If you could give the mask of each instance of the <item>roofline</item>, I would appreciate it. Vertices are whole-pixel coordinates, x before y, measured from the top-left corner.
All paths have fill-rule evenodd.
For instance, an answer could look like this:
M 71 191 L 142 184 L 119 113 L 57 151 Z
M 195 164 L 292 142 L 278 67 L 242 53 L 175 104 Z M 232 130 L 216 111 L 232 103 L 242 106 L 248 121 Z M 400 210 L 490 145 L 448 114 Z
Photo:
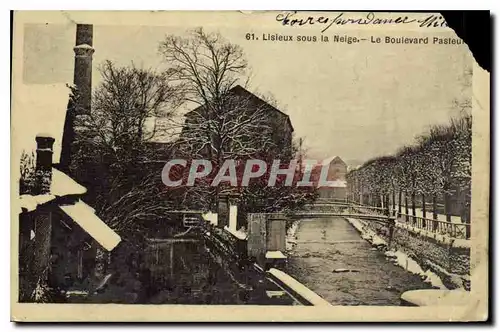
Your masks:
M 278 109 L 262 99 L 253 93 L 238 84 L 227 91 L 231 91 L 238 88 L 241 89 L 250 94 L 255 98 L 259 100 L 260 102 L 265 104 L 269 106 L 271 109 L 280 113 L 283 115 L 285 115 L 292 130 L 292 132 L 294 132 L 294 128 L 291 122 L 289 115 Z M 189 114 L 204 106 L 205 105 L 200 105 L 194 109 L 185 113 L 184 115 L 185 117 Z

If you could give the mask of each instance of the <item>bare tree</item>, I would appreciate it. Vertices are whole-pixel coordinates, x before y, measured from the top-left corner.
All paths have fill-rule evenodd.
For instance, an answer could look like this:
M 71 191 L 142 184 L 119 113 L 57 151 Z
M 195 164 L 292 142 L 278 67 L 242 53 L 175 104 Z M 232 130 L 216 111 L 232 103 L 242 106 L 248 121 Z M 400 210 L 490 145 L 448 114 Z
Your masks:
M 134 234 L 145 219 L 158 217 L 166 208 L 166 201 L 158 190 L 162 186 L 160 171 L 151 166 L 148 162 L 154 156 L 149 144 L 150 139 L 157 134 L 157 128 L 147 126 L 148 120 L 157 116 L 172 117 L 181 99 L 179 91 L 171 85 L 169 77 L 164 73 L 157 73 L 149 69 L 138 68 L 133 65 L 122 67 L 117 66 L 110 61 L 105 61 L 100 68 L 102 79 L 94 94 L 92 109 L 88 116 L 79 120 L 78 124 L 81 128 L 77 137 L 80 150 L 76 161 L 77 169 L 92 169 L 92 176 L 89 180 L 90 197 L 97 213 L 113 227 L 128 234 Z
M 35 164 L 35 155 L 32 151 L 30 155 L 24 151 L 21 153 L 20 168 L 19 192 L 21 195 L 26 194 L 33 194 L 36 184 L 36 180 L 35 175 L 36 171 Z
M 239 86 L 239 82 L 248 83 L 248 65 L 241 48 L 228 42 L 219 34 L 206 32 L 199 27 L 185 37 L 169 35 L 160 43 L 159 50 L 169 67 L 167 72 L 184 94 L 185 100 L 195 107 L 187 114 L 178 143 L 180 152 L 187 158 L 207 158 L 212 161 L 214 174 L 218 171 L 224 160 L 235 159 L 242 162 L 253 158 L 268 159 L 285 157 L 289 160 L 295 154 L 291 142 L 291 132 L 285 132 L 286 124 L 280 122 L 287 117 L 272 105 Z M 216 197 L 223 188 L 218 186 L 214 188 L 200 186 L 204 194 Z M 189 194 L 199 196 L 194 188 L 189 190 Z
M 472 116 L 462 109 L 460 117 L 452 118 L 448 125 L 435 125 L 426 133 L 419 136 L 415 145 L 402 147 L 395 158 L 388 157 L 376 158 L 365 163 L 360 169 L 350 172 L 347 178 L 350 183 L 349 186 L 358 192 L 367 191 L 370 195 L 386 191 L 389 183 L 385 180 L 393 174 L 396 180 L 393 184 L 399 190 L 399 205 L 401 206 L 402 195 L 404 191 L 406 212 L 408 216 L 408 193 L 411 197 L 411 205 L 415 217 L 416 199 L 415 195 L 420 193 L 424 215 L 426 217 L 426 195 L 432 195 L 433 211 L 433 219 L 438 220 L 438 206 L 439 197 L 444 197 L 444 206 L 447 221 L 451 221 L 452 213 L 458 213 L 452 202 L 453 198 L 457 199 L 461 208 L 461 217 L 463 222 L 470 223 L 472 140 Z M 470 227 L 466 227 L 466 237 L 470 237 Z M 434 230 L 439 224 L 436 220 L 433 225 Z
M 151 222 L 164 219 L 168 211 L 171 211 L 175 206 L 175 192 L 167 190 L 161 185 L 160 175 L 156 172 L 144 175 L 132 188 L 125 182 L 115 179 L 115 183 L 109 187 L 109 191 L 100 194 L 100 198 L 102 202 L 99 207 L 98 214 L 106 221 L 108 225 L 121 234 L 125 234 L 138 240 L 138 243 L 143 242 L 145 236 Z
M 172 86 L 167 75 L 163 73 L 157 73 L 152 70 L 138 68 L 133 65 L 128 67 L 118 67 L 110 61 L 105 61 L 100 70 L 102 81 L 94 93 L 92 111 L 80 125 L 85 129 L 80 137 L 95 151 L 99 151 L 101 160 L 106 160 L 110 167 L 123 171 L 144 159 L 146 155 L 147 144 L 157 133 L 156 126 L 146 127 L 147 121 L 156 117 L 172 117 L 180 101 L 179 91 Z
M 188 37 L 183 37 L 168 35 L 160 45 L 159 50 L 170 67 L 167 72 L 175 79 L 185 94 L 185 99 L 198 107 L 189 113 L 184 126 L 181 142 L 185 150 L 193 157 L 203 156 L 209 158 L 218 165 L 227 158 L 242 158 L 254 155 L 272 144 L 270 137 L 264 133 L 270 130 L 266 107 L 255 104 L 251 97 L 236 94 L 231 91 L 239 82 L 247 79 L 247 62 L 240 47 L 228 42 L 219 34 L 207 33 L 202 29 L 198 28 L 191 32 Z
M 239 46 L 229 43 L 219 34 L 206 34 L 201 27 L 192 31 L 190 37 L 183 37 L 168 35 L 160 45 L 159 49 L 168 63 L 171 67 L 168 72 L 181 83 L 186 93 L 187 100 L 199 105 L 205 105 L 211 109 L 220 111 L 224 108 L 222 98 L 230 89 L 236 85 L 240 77 L 244 75 L 247 68 L 247 63 Z
M 181 138 L 181 144 L 183 144 L 183 150 L 193 157 L 207 157 L 214 162 L 216 167 L 222 164 L 223 160 L 230 159 L 246 159 L 268 151 L 276 150 L 276 146 L 271 136 L 272 128 L 267 115 L 268 111 L 265 105 L 253 105 L 251 97 L 234 95 L 230 92 L 223 98 L 225 108 L 222 112 L 215 113 L 208 110 L 203 106 L 192 111 L 187 118 Z

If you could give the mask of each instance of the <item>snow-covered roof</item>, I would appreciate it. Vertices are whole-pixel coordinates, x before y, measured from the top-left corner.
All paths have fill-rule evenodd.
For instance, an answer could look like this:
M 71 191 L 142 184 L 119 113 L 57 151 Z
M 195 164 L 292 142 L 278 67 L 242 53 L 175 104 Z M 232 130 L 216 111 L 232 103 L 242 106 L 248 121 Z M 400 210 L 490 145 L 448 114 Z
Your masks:
M 258 106 L 255 107 L 265 106 L 269 110 L 273 111 L 279 114 L 285 118 L 289 127 L 292 133 L 294 129 L 290 119 L 289 115 L 283 112 L 246 89 L 240 85 L 236 85 L 229 90 L 230 94 L 241 97 L 251 100 L 255 101 Z M 199 106 L 192 110 L 187 112 L 184 116 L 188 117 L 200 112 L 204 105 Z
M 55 199 L 56 197 L 57 196 L 50 194 L 38 195 L 34 195 L 24 194 L 26 195 L 21 195 L 19 198 L 19 213 L 24 212 L 30 212 L 36 210 L 39 205 L 42 205 L 51 201 Z
M 55 168 L 52 168 L 52 178 L 51 189 L 50 193 L 56 196 L 60 197 L 68 195 L 82 195 L 86 193 L 87 189 L 83 186 L 79 184 L 69 176 Z
M 78 202 L 72 205 L 66 205 L 60 206 L 61 210 L 65 212 L 76 223 L 99 243 L 104 248 L 109 251 L 113 250 L 121 241 L 121 237 L 115 232 L 95 214 L 95 210 L 84 202 L 80 200 Z
M 55 168 L 52 168 L 52 179 L 50 193 L 41 195 L 33 195 L 27 194 L 19 196 L 19 212 L 30 212 L 35 210 L 38 206 L 49 202 L 59 197 L 62 197 L 70 195 L 82 195 L 86 193 L 86 188 L 79 184 L 70 177 L 64 173 Z

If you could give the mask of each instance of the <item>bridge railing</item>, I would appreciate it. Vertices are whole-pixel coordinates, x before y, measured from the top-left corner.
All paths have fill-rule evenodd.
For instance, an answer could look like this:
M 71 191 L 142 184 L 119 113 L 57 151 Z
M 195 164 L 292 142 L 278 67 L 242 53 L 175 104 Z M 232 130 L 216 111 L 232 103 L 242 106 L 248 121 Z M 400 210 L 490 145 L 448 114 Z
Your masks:
M 387 214 L 391 211 L 386 208 L 370 206 L 366 205 L 356 204 L 350 204 L 350 209 L 355 212 L 370 213 L 374 213 L 380 215 L 389 215 Z
M 409 225 L 420 229 L 439 234 L 449 236 L 453 238 L 464 239 L 468 239 L 470 232 L 470 224 L 445 221 L 425 218 L 417 216 L 409 215 L 401 213 L 402 214 L 398 214 L 398 221 L 403 222 Z
M 347 209 L 347 213 L 355 214 L 357 213 L 366 215 L 369 214 L 380 216 L 388 216 L 390 215 L 397 216 L 398 221 L 423 230 L 434 233 L 448 236 L 453 238 L 462 239 L 470 239 L 470 224 L 451 222 L 426 218 L 397 212 L 399 211 L 390 207 L 378 207 L 356 203 L 351 201 Z
M 331 206 L 336 207 L 333 209 L 327 209 L 323 214 L 336 213 L 347 215 L 359 215 L 360 218 L 366 218 L 370 215 L 375 216 L 378 218 L 382 217 L 397 216 L 397 220 L 410 226 L 433 233 L 444 235 L 454 238 L 461 239 L 470 239 L 470 224 L 451 222 L 426 218 L 403 213 L 399 213 L 397 209 L 393 209 L 392 206 L 384 207 L 379 207 L 361 204 L 354 202 L 340 204 L 330 203 Z M 310 205 L 312 209 L 323 206 L 325 202 L 320 202 L 322 203 Z

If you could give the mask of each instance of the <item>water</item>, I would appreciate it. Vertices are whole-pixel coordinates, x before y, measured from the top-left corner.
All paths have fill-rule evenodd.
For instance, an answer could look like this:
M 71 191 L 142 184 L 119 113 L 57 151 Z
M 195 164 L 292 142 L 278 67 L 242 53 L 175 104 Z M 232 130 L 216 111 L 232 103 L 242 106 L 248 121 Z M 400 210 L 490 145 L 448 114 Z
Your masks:
M 244 304 L 267 305 L 296 305 L 295 301 L 261 274 L 251 268 L 241 270 L 228 268 L 220 258 L 206 247 L 203 240 L 199 240 L 191 242 L 177 243 L 160 242 L 151 244 L 145 252 L 146 268 L 142 273 L 141 279 L 149 281 L 143 282 L 147 295 L 142 303 L 155 304 Z
M 419 277 L 410 273 L 388 261 L 382 252 L 372 250 L 370 244 L 361 238 L 359 234 L 345 219 L 338 217 L 314 219 L 302 220 L 296 233 L 297 244 L 289 255 L 288 273 L 334 305 L 400 305 L 400 295 L 407 290 L 431 288 L 429 284 L 424 283 Z M 334 273 L 335 269 L 346 269 L 352 271 Z
M 158 243 L 150 245 L 146 250 L 145 255 L 147 268 L 142 274 L 148 274 L 149 282 L 144 286 L 149 288 L 146 303 L 157 304 L 167 303 L 178 304 L 202 304 L 209 303 L 232 304 L 238 302 L 238 288 L 221 270 L 219 266 L 210 260 L 205 253 L 203 243 L 201 241 L 190 243 Z

